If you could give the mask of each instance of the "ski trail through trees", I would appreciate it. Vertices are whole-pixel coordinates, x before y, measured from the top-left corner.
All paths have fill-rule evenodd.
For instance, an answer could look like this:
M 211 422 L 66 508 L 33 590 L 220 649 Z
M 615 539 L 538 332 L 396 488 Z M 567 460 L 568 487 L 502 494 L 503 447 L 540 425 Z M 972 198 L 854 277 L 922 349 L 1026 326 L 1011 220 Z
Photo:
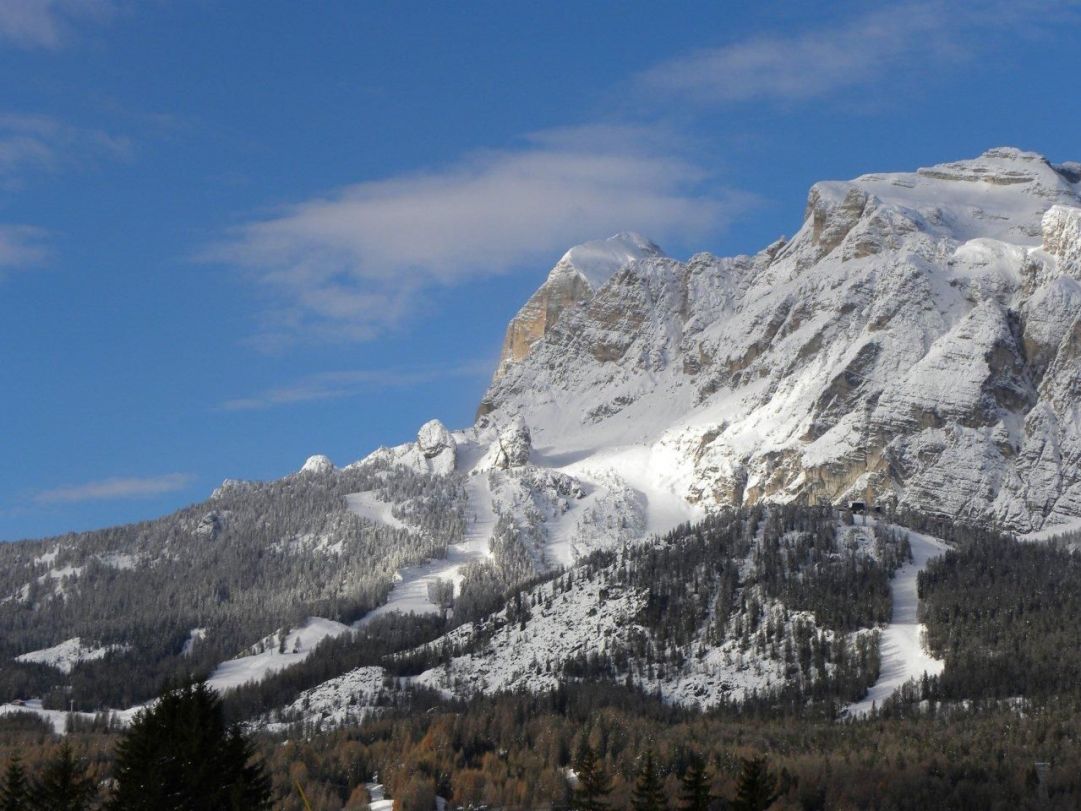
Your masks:
M 861 716 L 869 713 L 873 705 L 878 706 L 907 681 L 920 678 L 923 674 L 936 675 L 942 671 L 944 662 L 931 656 L 924 646 L 925 627 L 918 620 L 918 594 L 917 577 L 931 559 L 945 552 L 949 547 L 937 538 L 906 530 L 911 546 L 913 560 L 896 571 L 891 582 L 892 614 L 890 624 L 880 632 L 880 650 L 881 664 L 879 677 L 864 699 L 847 707 L 848 716 Z
M 468 477 L 465 487 L 468 499 L 466 532 L 462 543 L 448 545 L 446 558 L 432 560 L 400 570 L 386 603 L 370 612 L 357 622 L 354 627 L 362 627 L 378 617 L 392 612 L 425 614 L 438 612 L 439 607 L 431 602 L 428 595 L 428 586 L 440 580 L 452 580 L 457 590 L 462 580 L 461 570 L 469 563 L 485 560 L 490 555 L 489 542 L 496 523 L 488 474 L 480 473 Z

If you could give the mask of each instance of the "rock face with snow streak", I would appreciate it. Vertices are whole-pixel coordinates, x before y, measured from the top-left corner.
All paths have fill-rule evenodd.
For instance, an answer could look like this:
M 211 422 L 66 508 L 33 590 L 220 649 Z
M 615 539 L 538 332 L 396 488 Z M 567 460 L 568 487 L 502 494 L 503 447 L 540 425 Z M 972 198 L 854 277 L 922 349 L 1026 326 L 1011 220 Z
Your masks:
M 1081 516 L 1081 301 L 1081 166 L 1052 164 L 1039 155 L 1001 147 L 977 157 L 907 173 L 866 175 L 849 182 L 822 182 L 811 188 L 802 228 L 756 255 L 722 259 L 704 253 L 680 263 L 651 248 L 609 264 L 597 279 L 570 272 L 565 256 L 510 325 L 502 359 L 479 411 L 499 425 L 524 417 L 538 458 L 591 460 L 618 476 L 631 448 L 648 458 L 649 473 L 682 501 L 709 508 L 762 501 L 871 499 L 1031 531 Z
M 500 432 L 493 447 L 494 453 L 494 467 L 502 469 L 521 467 L 528 463 L 532 445 L 529 429 L 525 422 L 519 418 Z
M 503 375 L 511 365 L 522 360 L 536 341 L 543 337 L 556 322 L 564 310 L 588 300 L 607 280 L 613 273 L 633 260 L 663 255 L 658 247 L 640 235 L 632 233 L 621 233 L 606 239 L 585 243 L 567 251 L 549 274 L 548 278 L 523 307 L 508 326 L 498 367 L 495 374 L 497 379 Z

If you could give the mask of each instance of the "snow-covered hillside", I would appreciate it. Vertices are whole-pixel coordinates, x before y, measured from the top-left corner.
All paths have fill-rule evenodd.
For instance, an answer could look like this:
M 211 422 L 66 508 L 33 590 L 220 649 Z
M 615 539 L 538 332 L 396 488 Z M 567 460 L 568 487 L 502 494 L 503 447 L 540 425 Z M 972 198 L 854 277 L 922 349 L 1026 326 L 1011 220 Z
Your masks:
M 65 641 L 49 648 L 29 652 L 16 657 L 16 661 L 41 664 L 54 668 L 65 674 L 70 674 L 75 665 L 81 662 L 92 661 L 103 658 L 112 651 L 122 650 L 121 645 L 104 646 L 84 644 L 80 638 L 76 637 Z
M 323 639 L 340 635 L 349 631 L 349 626 L 325 618 L 311 617 L 301 627 L 294 629 L 284 629 L 261 640 L 242 656 L 221 663 L 207 679 L 207 684 L 219 691 L 241 686 L 246 683 L 260 681 L 269 675 L 303 661 Z
M 377 712 L 396 691 L 427 687 L 451 698 L 519 691 L 545 692 L 575 680 L 629 684 L 681 706 L 707 708 L 798 688 L 805 696 L 864 694 L 871 681 L 864 680 L 880 634 L 883 639 L 883 668 L 865 703 L 880 702 L 911 676 L 918 676 L 929 659 L 919 644 L 915 613 L 915 573 L 945 547 L 940 541 L 895 527 L 834 523 L 832 511 L 802 510 L 786 515 L 747 515 L 735 523 L 705 524 L 687 534 L 671 533 L 662 544 L 689 569 L 670 573 L 656 550 L 647 545 L 591 559 L 589 564 L 523 591 L 493 615 L 460 626 L 421 649 L 445 660 L 413 677 L 395 677 L 384 667 L 364 666 L 307 690 L 288 706 L 263 719 L 259 726 L 280 730 L 292 723 L 333 725 L 357 721 Z M 866 587 L 886 581 L 888 569 L 903 562 L 892 585 L 892 620 L 888 608 L 878 624 L 856 593 L 841 593 L 841 601 L 851 601 L 852 620 L 840 624 L 806 591 L 784 585 L 819 580 L 823 590 L 844 589 L 842 571 L 863 570 Z M 906 538 L 912 543 L 913 563 L 904 563 Z M 683 595 L 678 600 L 664 595 L 670 585 Z

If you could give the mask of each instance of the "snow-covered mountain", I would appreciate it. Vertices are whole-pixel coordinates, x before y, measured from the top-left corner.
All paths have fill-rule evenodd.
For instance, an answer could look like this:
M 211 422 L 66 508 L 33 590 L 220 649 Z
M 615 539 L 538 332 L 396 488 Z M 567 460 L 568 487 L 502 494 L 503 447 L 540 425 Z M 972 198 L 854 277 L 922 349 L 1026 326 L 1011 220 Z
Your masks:
M 436 611 L 425 589 L 445 577 L 460 585 L 463 566 L 491 558 L 495 526 L 536 572 L 568 564 L 595 550 L 647 538 L 726 507 L 761 503 L 866 501 L 1026 532 L 1064 527 L 1081 517 L 1081 419 L 1076 404 L 1081 381 L 1081 164 L 1053 165 L 1037 154 L 1000 147 L 978 157 L 906 173 L 865 175 L 852 181 L 817 183 L 810 191 L 802 228 L 753 256 L 722 258 L 702 253 L 678 262 L 641 235 L 625 233 L 569 249 L 509 324 L 500 360 L 473 427 L 451 432 L 435 420 L 420 429 L 416 442 L 379 450 L 351 467 L 380 463 L 435 476 L 464 475 L 468 480 L 466 514 L 484 523 L 471 543 L 453 548 L 444 565 L 413 568 L 390 596 L 413 594 L 402 606 Z
M 770 501 L 864 500 L 901 505 L 1028 532 L 1081 517 L 1081 423 L 1076 405 L 1081 370 L 1081 164 L 1053 165 L 1037 154 L 1001 147 L 979 157 L 906 173 L 865 175 L 850 182 L 819 182 L 810 190 L 803 225 L 791 239 L 781 239 L 754 256 L 720 258 L 704 253 L 676 262 L 640 236 L 623 235 L 570 250 L 510 324 L 500 365 L 480 408 L 479 428 L 523 422 L 532 438 L 531 464 L 583 478 L 619 482 L 643 498 L 646 526 L 665 525 L 693 510 Z
M 341 666 L 339 682 L 304 697 L 312 705 L 381 692 L 392 657 L 429 642 L 423 661 L 446 659 L 440 667 L 419 673 L 414 684 L 452 693 L 551 686 L 572 673 L 605 672 L 688 704 L 734 700 L 785 684 L 854 700 L 865 694 L 877 606 L 866 606 L 860 623 L 815 615 L 840 579 L 809 595 L 802 567 L 852 569 L 884 590 L 888 571 L 899 564 L 892 533 L 844 528 L 830 511 L 726 510 L 768 504 L 868 501 L 1028 534 L 1081 524 L 1081 164 L 1053 165 L 1039 155 L 1002 147 L 968 161 L 813 186 L 800 231 L 753 256 L 670 258 L 645 237 L 626 233 L 569 249 L 509 324 L 500 361 L 472 426 L 452 431 L 435 419 L 420 427 L 415 442 L 381 449 L 341 468 L 319 455 L 277 483 L 226 482 L 206 502 L 145 524 L 0 547 L 0 689 L 10 698 L 49 691 L 56 705 L 69 676 L 95 702 L 145 701 L 163 675 L 205 668 L 214 684 L 233 686 L 305 662 L 320 640 L 341 638 L 343 663 L 353 630 L 384 652 Z M 805 666 L 798 677 L 781 654 L 744 660 L 748 631 L 762 622 L 772 625 L 778 643 L 854 646 L 867 663 Z M 651 554 L 675 543 L 701 560 L 686 572 L 696 591 L 659 574 Z M 671 616 L 650 601 L 661 586 L 672 587 L 684 639 L 668 639 Z M 702 546 L 702 529 L 680 530 L 659 544 L 649 540 L 712 515 L 715 547 Z M 396 612 L 430 615 L 397 626 Z M 121 691 L 119 672 L 140 674 Z M 673 552 L 672 570 L 688 561 Z

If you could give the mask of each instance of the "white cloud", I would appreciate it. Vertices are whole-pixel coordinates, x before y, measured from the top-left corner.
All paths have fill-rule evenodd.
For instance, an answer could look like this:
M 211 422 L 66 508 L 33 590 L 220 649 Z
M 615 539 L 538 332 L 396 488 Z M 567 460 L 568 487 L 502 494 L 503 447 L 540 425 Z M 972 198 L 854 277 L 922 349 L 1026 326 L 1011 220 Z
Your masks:
M 250 397 L 228 400 L 221 405 L 221 410 L 236 411 L 255 410 L 285 405 L 349 397 L 373 390 L 383 390 L 393 388 L 408 388 L 454 378 L 481 378 L 490 376 L 495 366 L 495 360 L 491 359 L 437 367 L 336 371 L 310 375 L 286 386 L 272 388 Z
M 43 243 L 47 235 L 44 230 L 33 226 L 4 224 L 0 223 L 0 270 L 18 270 L 41 262 L 47 256 L 47 249 Z
M 49 172 L 82 167 L 100 159 L 121 159 L 127 157 L 131 148 L 130 140 L 99 130 L 72 126 L 49 116 L 0 113 L 0 190 L 11 191 L 21 188 L 27 176 L 35 171 Z M 35 226 L 0 223 L 0 271 L 22 269 L 41 262 L 49 254 L 45 243 L 49 235 L 46 230 Z M 0 0 L 1 9 L 5 0 Z
M 0 185 L 18 185 L 23 175 L 34 170 L 54 171 L 62 168 L 79 167 L 100 159 L 124 159 L 131 153 L 131 143 L 129 139 L 96 129 L 77 127 L 48 116 L 15 114 L 0 114 Z
M 89 501 L 149 497 L 178 491 L 183 489 L 195 480 L 191 474 L 173 473 L 159 476 L 149 477 L 110 478 L 77 485 L 64 486 L 37 493 L 32 499 L 39 504 L 73 503 Z
M 799 101 L 822 97 L 848 88 L 864 86 L 887 79 L 909 78 L 966 61 L 989 46 L 994 32 L 1008 32 L 1015 37 L 1070 15 L 1070 3 L 1057 0 L 986 0 L 968 3 L 949 3 L 940 0 L 879 5 L 850 19 L 826 21 L 820 28 L 784 36 L 768 35 L 753 37 L 714 48 L 701 49 L 653 67 L 638 76 L 638 83 L 651 97 L 708 104 L 722 104 L 749 101 Z
M 759 99 L 805 99 L 873 80 L 894 67 L 898 61 L 911 59 L 918 51 L 937 56 L 949 55 L 949 39 L 936 5 L 909 5 L 874 11 L 849 22 L 789 36 L 761 36 L 710 49 L 704 49 L 654 67 L 639 77 L 642 84 L 650 90 L 706 102 L 735 102 Z
M 1 0 L 0 5 L 0 39 L 6 40 L 19 47 L 30 49 L 34 48 L 55 49 L 67 43 L 79 25 L 86 23 L 100 22 L 112 16 L 116 5 L 110 0 Z
M 551 264 L 572 244 L 626 230 L 637 230 L 663 243 L 666 238 L 692 236 L 723 227 L 735 209 L 749 198 L 716 188 L 705 189 L 706 173 L 693 162 L 661 148 L 665 139 L 652 130 L 628 127 L 595 126 L 542 132 L 529 137 L 521 148 L 478 153 L 440 170 L 354 184 L 324 197 L 304 201 L 236 228 L 208 254 L 209 258 L 246 265 L 277 299 L 262 339 L 268 343 L 303 338 L 367 339 L 420 309 L 428 290 L 530 266 L 534 274 Z

